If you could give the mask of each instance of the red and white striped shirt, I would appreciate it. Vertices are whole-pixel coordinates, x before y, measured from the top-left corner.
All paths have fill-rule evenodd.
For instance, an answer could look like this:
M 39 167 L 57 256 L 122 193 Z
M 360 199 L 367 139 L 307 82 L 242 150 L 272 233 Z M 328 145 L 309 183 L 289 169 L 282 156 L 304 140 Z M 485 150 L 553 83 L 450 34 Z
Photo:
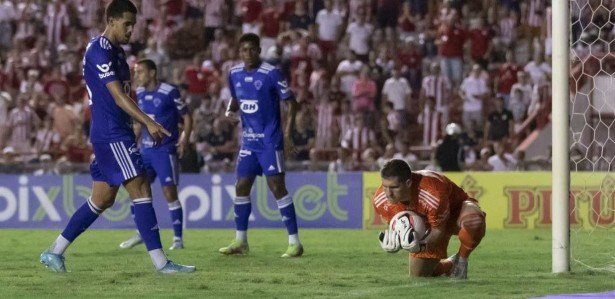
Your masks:
M 319 149 L 330 148 L 336 146 L 333 142 L 331 137 L 332 133 L 331 130 L 335 116 L 334 113 L 334 108 L 332 104 L 328 102 L 322 102 L 317 106 L 318 111 L 317 120 L 317 130 L 316 134 L 315 147 Z
M 434 76 L 436 75 L 429 75 L 423 79 L 422 84 L 422 88 L 426 97 L 434 97 L 436 100 L 436 108 L 439 110 L 444 107 L 448 107 L 448 96 L 452 87 L 450 80 L 446 76 L 442 75 Z
M 12 109 L 9 115 L 8 122 L 10 133 L 9 145 L 13 147 L 17 153 L 31 151 L 31 137 L 34 137 L 36 127 L 39 122 L 38 116 L 28 107 L 21 109 L 17 107 Z
M 418 123 L 423 125 L 423 145 L 431 145 L 436 144 L 441 135 L 442 113 L 436 110 L 431 109 L 430 107 L 426 106 L 423 111 L 419 114 L 418 119 Z

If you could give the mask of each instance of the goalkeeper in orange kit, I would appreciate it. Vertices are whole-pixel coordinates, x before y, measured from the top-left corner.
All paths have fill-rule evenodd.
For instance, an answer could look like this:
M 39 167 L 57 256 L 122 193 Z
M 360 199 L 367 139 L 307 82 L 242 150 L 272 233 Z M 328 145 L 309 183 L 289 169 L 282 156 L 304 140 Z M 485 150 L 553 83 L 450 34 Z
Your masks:
M 444 275 L 466 280 L 469 254 L 478 246 L 485 234 L 485 214 L 480 208 L 476 200 L 471 198 L 458 186 L 442 174 L 426 170 L 413 172 L 405 161 L 395 159 L 386 163 L 381 171 L 382 183 L 374 195 L 372 203 L 376 212 L 389 224 L 399 212 L 411 211 L 425 218 L 430 232 L 421 240 L 417 240 L 418 246 L 404 243 L 397 232 L 389 226 L 385 234 L 380 236 L 381 240 L 381 247 L 388 252 L 396 252 L 402 247 L 410 251 L 410 275 L 427 277 Z M 458 235 L 461 244 L 457 253 L 447 259 L 447 249 L 449 241 L 452 235 Z

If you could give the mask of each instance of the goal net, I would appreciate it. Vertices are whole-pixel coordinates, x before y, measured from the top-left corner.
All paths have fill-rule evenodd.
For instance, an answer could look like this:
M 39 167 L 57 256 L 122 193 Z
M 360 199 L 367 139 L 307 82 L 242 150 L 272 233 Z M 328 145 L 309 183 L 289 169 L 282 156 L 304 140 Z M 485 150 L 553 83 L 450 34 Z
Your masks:
M 615 0 L 570 0 L 569 14 L 570 18 L 570 75 L 569 79 L 570 97 L 569 111 L 570 191 L 570 266 L 573 271 L 596 270 L 615 271 L 615 192 L 615 146 Z

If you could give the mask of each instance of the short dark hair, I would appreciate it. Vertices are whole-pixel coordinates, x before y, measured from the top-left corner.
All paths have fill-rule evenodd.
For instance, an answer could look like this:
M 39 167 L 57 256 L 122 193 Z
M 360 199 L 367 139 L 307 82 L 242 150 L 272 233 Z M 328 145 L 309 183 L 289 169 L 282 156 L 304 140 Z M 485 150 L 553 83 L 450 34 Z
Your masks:
M 240 37 L 239 42 L 240 45 L 245 42 L 248 42 L 260 47 L 260 37 L 257 35 L 253 33 L 247 33 L 245 34 L 244 34 Z
M 157 73 L 157 67 L 154 61 L 150 59 L 142 59 L 138 61 L 137 60 L 137 64 L 145 65 L 143 66 L 147 67 L 147 69 L 156 71 Z
M 393 159 L 387 162 L 386 162 L 380 172 L 382 178 L 398 178 L 402 182 L 404 182 L 411 178 L 412 171 L 408 163 L 403 160 L 399 159 Z
M 124 12 L 132 13 L 136 15 L 137 13 L 137 9 L 135 5 L 131 1 L 127 0 L 114 0 L 106 7 L 106 20 L 108 23 L 110 19 L 115 18 L 121 18 Z

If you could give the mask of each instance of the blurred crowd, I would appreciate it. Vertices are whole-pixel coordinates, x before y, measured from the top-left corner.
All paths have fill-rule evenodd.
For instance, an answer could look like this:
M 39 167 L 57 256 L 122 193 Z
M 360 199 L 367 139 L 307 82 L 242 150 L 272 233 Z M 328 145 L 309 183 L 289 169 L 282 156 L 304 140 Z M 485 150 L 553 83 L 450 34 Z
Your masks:
M 133 0 L 139 10 L 131 43 L 124 46 L 130 64 L 144 57 L 157 62 L 160 79 L 179 86 L 195 120 L 191 148 L 181 160 L 183 172 L 232 171 L 239 146 L 238 127 L 223 117 L 230 94 L 227 79 L 229 68 L 238 63 L 237 40 L 242 33 L 251 32 L 261 35 L 262 59 L 278 66 L 289 79 L 300 106 L 296 128 L 291 136 L 298 151 L 287 158 L 288 169 L 345 171 L 376 170 L 389 158 L 403 158 L 414 167 L 448 171 L 473 170 L 489 171 L 546 169 L 550 167 L 550 153 L 527 160 L 520 144 L 531 131 L 548 124 L 551 107 L 551 29 L 550 0 L 326 0 L 304 1 L 270 0 Z M 104 31 L 104 8 L 108 1 L 70 0 L 0 0 L 0 172 L 35 171 L 39 173 L 61 173 L 86 170 L 92 154 L 88 139 L 90 113 L 82 73 L 82 57 L 89 39 Z

